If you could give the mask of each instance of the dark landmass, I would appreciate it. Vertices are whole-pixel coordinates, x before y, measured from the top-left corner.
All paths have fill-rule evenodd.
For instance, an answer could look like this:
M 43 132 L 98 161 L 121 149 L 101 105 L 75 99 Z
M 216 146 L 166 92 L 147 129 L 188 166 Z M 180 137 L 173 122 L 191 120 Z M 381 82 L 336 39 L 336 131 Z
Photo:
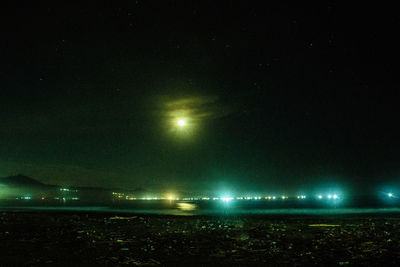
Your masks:
M 0 185 L 3 185 L 11 187 L 15 187 L 16 189 L 35 188 L 39 188 L 44 190 L 46 189 L 57 188 L 65 187 L 63 186 L 51 184 L 46 184 L 39 181 L 33 178 L 26 176 L 22 174 L 17 175 L 4 177 L 0 177 Z M 70 188 L 85 190 L 106 190 L 106 189 L 99 187 L 79 187 L 75 186 Z M 114 189 L 107 189 L 108 191 L 112 191 Z M 122 190 L 120 189 L 115 189 L 118 190 Z
M 111 188 L 96 187 L 84 186 L 68 186 L 52 184 L 45 184 L 35 179 L 21 174 L 5 177 L 0 177 L 0 199 L 13 199 L 28 195 L 33 199 L 41 199 L 43 198 L 47 200 L 57 198 L 69 197 L 73 196 L 85 201 L 90 201 L 95 202 L 99 200 L 102 201 L 109 201 L 115 198 L 112 194 L 112 192 L 117 192 L 123 194 L 125 199 L 126 196 L 134 196 L 138 198 L 153 196 L 159 196 L 161 192 L 156 192 L 139 187 L 133 189 L 127 188 L 117 188 L 119 187 Z M 66 188 L 72 191 L 66 193 L 65 190 L 61 196 L 60 194 L 60 188 Z M 189 195 L 189 192 L 180 191 L 179 195 Z
M 10 185 L 17 186 L 25 186 L 42 187 L 47 185 L 45 184 L 27 176 L 26 176 L 19 174 L 19 175 L 4 177 L 0 178 L 0 184 Z
M 188 217 L 148 215 L 116 215 L 93 213 L 45 213 L 3 212 L 0 216 L 0 249 L 2 253 L 0 266 L 19 266 L 24 265 L 35 266 L 52 265 L 71 266 L 84 265 L 109 266 L 124 265 L 153 266 L 204 266 L 227 265 L 236 266 L 259 265 L 288 265 L 292 266 L 317 265 L 339 266 L 344 265 L 367 265 L 394 266 L 400 262 L 400 214 L 382 216 L 374 215 L 320 216 L 316 217 L 302 216 L 213 216 L 192 216 Z
M 112 200 L 112 192 L 123 192 L 129 194 L 137 194 L 134 190 L 115 188 L 90 187 L 74 186 L 63 186 L 43 183 L 33 178 L 20 174 L 17 175 L 0 178 L 0 189 L 3 189 L 0 195 L 0 199 L 17 199 L 23 196 L 30 196 L 30 199 L 37 200 L 50 200 L 75 197 L 87 201 L 101 200 L 102 201 L 108 201 Z M 60 192 L 60 188 L 67 188 L 69 192 Z

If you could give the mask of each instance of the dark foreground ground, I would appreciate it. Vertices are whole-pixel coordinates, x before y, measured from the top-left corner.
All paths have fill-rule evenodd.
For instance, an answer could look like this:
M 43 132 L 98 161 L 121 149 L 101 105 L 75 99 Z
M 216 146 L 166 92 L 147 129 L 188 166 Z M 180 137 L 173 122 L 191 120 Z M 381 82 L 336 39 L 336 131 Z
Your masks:
M 385 266 L 400 264 L 400 215 L 370 215 L 323 217 L 288 216 L 284 217 L 273 216 L 209 217 L 200 216 L 184 217 L 148 215 L 128 216 L 92 213 L 20 213 L 7 212 L 0 214 L 0 266 L 16 266 L 27 265 L 31 266 L 56 265 L 70 266 L 105 265 L 115 266 L 122 265 L 155 266 L 201 266 L 230 265 L 237 266 L 260 265 L 334 265 L 376 265 Z

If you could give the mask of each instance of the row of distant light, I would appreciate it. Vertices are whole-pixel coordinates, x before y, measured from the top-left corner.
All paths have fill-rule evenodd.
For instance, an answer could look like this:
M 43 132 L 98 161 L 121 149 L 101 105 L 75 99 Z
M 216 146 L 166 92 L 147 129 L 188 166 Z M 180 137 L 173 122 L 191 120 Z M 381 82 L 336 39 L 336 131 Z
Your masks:
M 329 194 L 328 196 L 327 194 L 327 198 L 330 199 L 337 199 L 340 197 L 336 194 L 332 194 L 334 195 Z M 320 199 L 324 198 L 323 195 L 318 195 L 318 199 Z
M 58 198 L 60 197 L 54 197 L 55 200 L 79 200 L 79 198 L 77 197 L 65 198 L 67 197 Z M 30 196 L 23 196 L 21 197 L 16 197 L 16 199 L 26 200 L 30 200 L 33 198 Z M 39 199 L 43 200 L 47 199 L 43 196 Z
M 235 199 L 240 200 L 258 200 L 262 199 L 262 197 L 238 197 Z M 326 198 L 331 199 L 339 199 L 339 196 L 336 194 L 328 194 L 326 197 Z M 267 196 L 263 198 L 265 199 L 268 200 L 274 200 L 278 198 L 275 196 Z M 234 199 L 235 198 L 229 197 L 224 197 L 220 198 L 223 201 L 230 201 Z M 305 195 L 299 195 L 298 194 L 297 199 L 305 199 L 308 197 Z M 289 198 L 290 197 L 284 195 L 279 198 L 283 200 L 284 200 Z M 317 197 L 318 199 L 322 199 L 325 197 L 322 195 L 318 195 Z M 213 200 L 218 200 L 219 198 L 213 198 Z
M 71 192 L 69 191 L 74 192 L 78 192 L 78 190 L 76 189 L 62 188 L 58 189 L 61 191 L 67 192 Z
M 227 196 L 219 197 L 215 197 L 209 198 L 211 197 L 193 198 L 178 198 L 170 196 L 166 198 L 149 197 L 143 198 L 138 198 L 140 200 L 192 200 L 190 201 L 197 200 L 219 200 L 227 202 L 235 199 L 238 200 L 259 200 L 263 199 L 268 200 L 273 200 L 280 199 L 284 200 L 289 199 L 289 197 L 285 195 L 283 195 L 279 197 L 275 196 L 257 197 L 233 197 Z M 320 199 L 325 199 L 323 198 L 332 199 L 339 199 L 339 195 L 335 194 L 330 194 L 326 195 L 319 195 L 315 198 Z M 298 194 L 297 199 L 305 199 L 308 197 L 305 195 L 299 195 Z M 130 197 L 127 196 L 126 199 L 131 200 L 137 200 L 137 198 Z
M 169 197 L 167 198 L 138 198 L 141 200 L 193 200 L 211 200 L 209 199 L 216 200 L 221 200 L 226 202 L 234 200 L 235 198 L 231 197 L 220 197 L 222 198 L 215 197 L 211 198 L 207 197 L 199 198 L 184 198 L 180 199 L 180 198 Z M 260 200 L 263 198 L 261 197 L 236 197 L 236 201 L 237 200 Z M 329 199 L 339 199 L 338 195 L 334 194 L 335 195 L 327 195 L 328 200 Z M 268 197 L 264 197 L 264 199 L 269 200 L 275 200 L 278 198 L 275 196 L 266 196 Z M 20 199 L 29 200 L 32 198 L 29 196 L 25 196 L 20 198 Z M 129 200 L 137 200 L 137 198 L 127 196 L 126 199 Z M 304 195 L 300 195 L 302 196 L 297 196 L 298 199 L 304 199 L 308 198 Z M 284 200 L 290 198 L 287 196 L 281 196 L 280 199 Z M 388 197 L 394 197 L 393 193 L 388 193 Z M 73 200 L 79 200 L 79 198 L 75 197 L 70 198 Z M 322 199 L 323 197 L 324 196 L 320 195 L 319 194 L 318 199 Z M 66 200 L 65 196 L 61 199 Z M 60 198 L 56 197 L 55 199 L 60 199 Z M 42 197 L 42 200 L 44 200 L 44 197 Z

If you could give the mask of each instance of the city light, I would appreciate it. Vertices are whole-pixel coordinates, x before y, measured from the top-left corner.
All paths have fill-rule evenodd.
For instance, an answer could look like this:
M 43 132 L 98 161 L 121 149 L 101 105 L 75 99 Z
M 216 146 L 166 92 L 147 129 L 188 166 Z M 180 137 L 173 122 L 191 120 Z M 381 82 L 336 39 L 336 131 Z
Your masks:
M 168 193 L 162 198 L 160 199 L 164 199 L 172 201 L 173 200 L 177 200 L 177 199 L 174 193 L 168 192 L 170 193 Z
M 221 194 L 219 197 L 210 197 L 193 195 L 193 196 L 188 195 L 184 197 L 177 198 L 174 194 L 170 193 L 163 196 L 153 195 L 138 197 L 123 191 L 115 192 L 109 192 L 113 200 L 123 201 L 142 200 L 156 200 L 189 202 L 190 201 L 198 201 L 221 200 L 222 202 L 241 201 L 251 200 L 254 201 L 281 201 L 291 199 L 297 199 L 300 201 L 304 201 L 310 197 L 304 194 L 296 194 L 290 195 L 280 194 L 261 196 L 255 196 L 237 195 L 226 193 Z M 54 196 L 49 197 L 44 195 L 32 196 L 27 195 L 19 196 L 15 196 L 20 200 L 28 200 L 32 199 L 45 200 L 49 199 L 68 200 L 81 200 L 76 194 L 72 194 L 72 192 L 78 192 L 78 190 L 70 188 L 63 188 L 65 187 L 56 189 L 61 193 L 58 197 Z M 333 203 L 337 203 L 343 199 L 342 194 L 337 191 L 330 190 L 326 192 L 320 192 L 312 197 L 313 200 L 320 200 L 324 199 L 329 200 Z M 381 192 L 385 198 L 398 199 L 396 192 L 390 190 Z
M 281 194 L 262 196 L 245 196 L 225 194 L 219 197 L 206 197 L 190 196 L 178 198 L 172 194 L 170 194 L 160 198 L 154 197 L 135 198 L 130 195 L 126 195 L 121 192 L 112 192 L 113 197 L 119 199 L 123 197 L 123 199 L 132 200 L 140 199 L 145 200 L 159 200 L 182 201 L 193 201 L 216 200 L 220 200 L 224 202 L 228 202 L 234 200 L 240 201 L 251 200 L 257 200 L 255 201 L 264 200 L 287 200 L 290 198 L 301 200 L 305 200 L 310 197 L 304 194 L 294 195 L 279 195 Z M 320 200 L 325 199 L 338 201 L 342 199 L 342 195 L 334 191 L 329 193 L 320 193 L 314 196 L 313 195 L 313 199 Z M 389 198 L 396 198 L 396 196 L 393 192 L 387 193 L 385 191 L 384 195 Z
M 229 202 L 229 201 L 233 200 L 233 197 L 222 197 L 221 200 L 225 202 Z
M 153 197 L 143 197 L 145 198 L 141 198 L 141 200 L 159 200 L 159 198 Z
M 178 198 L 173 194 L 165 194 L 164 196 L 152 195 L 140 197 L 136 197 L 129 193 L 121 191 L 119 192 L 111 192 L 112 199 L 120 201 L 127 200 L 150 200 L 181 201 L 199 201 L 220 200 L 223 202 L 252 200 L 255 201 L 275 201 L 293 199 L 298 199 L 298 201 L 304 201 L 310 197 L 308 195 L 302 194 L 289 195 L 279 194 L 263 196 L 247 196 L 235 195 L 227 193 L 217 197 L 195 196 L 187 196 Z M 22 200 L 38 199 L 39 200 L 53 199 L 64 200 L 80 200 L 76 194 L 71 193 L 79 190 L 68 188 L 59 188 L 56 190 L 60 190 L 60 196 L 56 197 L 49 197 L 44 195 L 32 196 L 17 196 L 17 199 Z M 338 203 L 343 200 L 343 195 L 337 191 L 320 192 L 312 197 L 313 200 L 319 200 L 326 199 L 328 203 Z M 390 191 L 382 192 L 384 197 L 392 199 L 398 199 L 396 192 Z

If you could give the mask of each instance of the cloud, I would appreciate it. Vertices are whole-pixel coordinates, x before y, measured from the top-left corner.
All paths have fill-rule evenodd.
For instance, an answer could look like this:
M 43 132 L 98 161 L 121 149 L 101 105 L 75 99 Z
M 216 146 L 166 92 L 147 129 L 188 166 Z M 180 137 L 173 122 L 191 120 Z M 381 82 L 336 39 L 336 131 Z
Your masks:
M 222 103 L 217 96 L 192 96 L 188 97 L 183 97 L 175 99 L 167 98 L 169 99 L 163 99 L 162 104 L 162 113 L 166 116 L 171 119 L 175 119 L 181 117 L 187 117 L 191 120 L 195 122 L 206 120 L 211 120 L 216 119 L 230 115 L 233 111 L 233 109 L 227 105 Z

